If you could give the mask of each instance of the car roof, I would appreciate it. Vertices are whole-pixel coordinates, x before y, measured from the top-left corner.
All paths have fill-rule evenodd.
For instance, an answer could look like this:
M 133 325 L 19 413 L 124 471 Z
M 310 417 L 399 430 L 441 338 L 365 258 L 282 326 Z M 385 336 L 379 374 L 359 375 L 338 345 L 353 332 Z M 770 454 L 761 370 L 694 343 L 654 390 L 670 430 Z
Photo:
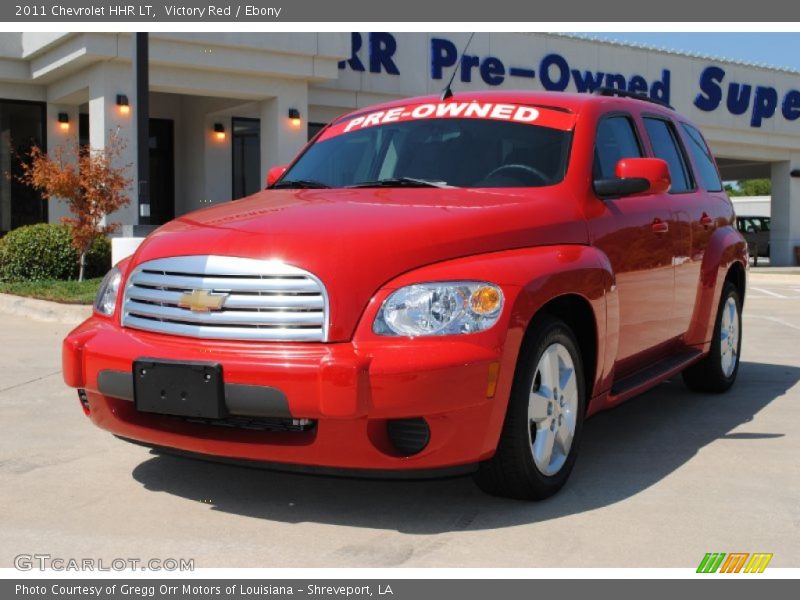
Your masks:
M 671 112 L 670 107 L 652 101 L 647 97 L 638 98 L 634 97 L 599 94 L 512 90 L 500 91 L 456 91 L 446 102 L 482 102 L 524 104 L 551 108 L 557 110 L 564 110 L 574 113 L 580 113 L 588 104 L 611 104 L 620 108 L 629 107 L 641 107 L 643 102 L 648 102 L 647 106 L 654 109 L 661 108 Z M 373 112 L 413 104 L 439 103 L 443 101 L 440 94 L 398 99 L 375 105 L 366 106 L 342 115 L 336 121 L 368 112 Z

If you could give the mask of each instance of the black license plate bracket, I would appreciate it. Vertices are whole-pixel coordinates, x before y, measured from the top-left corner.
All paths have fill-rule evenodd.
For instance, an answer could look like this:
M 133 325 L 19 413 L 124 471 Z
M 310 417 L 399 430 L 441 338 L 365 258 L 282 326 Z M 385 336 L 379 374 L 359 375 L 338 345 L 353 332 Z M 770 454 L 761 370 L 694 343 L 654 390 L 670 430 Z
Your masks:
M 213 419 L 221 419 L 227 417 L 227 410 L 224 399 L 224 387 L 222 367 L 217 363 L 174 361 L 142 358 L 133 362 L 134 396 L 136 410 L 143 412 L 178 416 Z

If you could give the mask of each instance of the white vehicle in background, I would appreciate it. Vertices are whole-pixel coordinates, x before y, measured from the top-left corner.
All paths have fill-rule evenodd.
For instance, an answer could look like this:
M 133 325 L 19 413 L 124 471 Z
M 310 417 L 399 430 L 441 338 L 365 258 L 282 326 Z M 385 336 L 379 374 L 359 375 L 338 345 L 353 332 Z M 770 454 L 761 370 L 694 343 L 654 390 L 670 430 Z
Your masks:
M 771 196 L 742 196 L 738 197 L 731 197 L 737 217 L 737 228 L 747 241 L 750 255 L 754 259 L 754 264 L 758 264 L 758 258 L 764 257 L 769 258 L 770 252 Z

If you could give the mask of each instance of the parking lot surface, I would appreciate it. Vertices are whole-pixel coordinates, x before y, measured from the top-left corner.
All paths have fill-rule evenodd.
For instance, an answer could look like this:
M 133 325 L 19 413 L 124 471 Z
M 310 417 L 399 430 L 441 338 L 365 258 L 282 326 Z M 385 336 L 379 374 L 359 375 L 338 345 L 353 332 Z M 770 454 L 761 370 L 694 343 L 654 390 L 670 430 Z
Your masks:
M 0 314 L 0 424 L 0 567 L 12 567 L 15 554 L 45 553 L 62 558 L 192 558 L 196 567 L 450 567 L 461 566 L 568 567 L 696 567 L 706 552 L 774 552 L 771 567 L 800 567 L 800 275 L 752 273 L 744 314 L 744 344 L 738 381 L 731 392 L 716 397 L 689 392 L 678 378 L 616 409 L 589 419 L 575 473 L 561 493 L 542 503 L 528 503 L 487 497 L 477 490 L 468 477 L 433 481 L 372 481 L 279 473 L 160 455 L 119 440 L 91 425 L 81 412 L 75 392 L 61 383 L 59 342 L 70 327 Z

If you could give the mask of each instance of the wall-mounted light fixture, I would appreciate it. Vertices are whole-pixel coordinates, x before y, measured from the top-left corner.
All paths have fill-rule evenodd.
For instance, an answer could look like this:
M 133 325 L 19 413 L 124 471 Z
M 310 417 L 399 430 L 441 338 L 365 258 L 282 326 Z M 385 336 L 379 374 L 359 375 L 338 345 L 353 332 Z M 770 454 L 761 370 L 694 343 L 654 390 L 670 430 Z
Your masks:
M 117 94 L 116 99 L 116 103 L 120 114 L 124 115 L 128 115 L 130 112 L 130 106 L 128 96 L 124 94 Z
M 64 112 L 60 112 L 58 115 L 58 120 L 59 126 L 62 131 L 68 131 L 70 126 L 69 121 L 69 117 L 68 113 Z
M 790 176 L 794 178 L 800 178 L 800 169 L 794 169 L 790 172 Z
M 217 140 L 221 141 L 225 140 L 226 136 L 225 128 L 222 123 L 215 123 L 213 127 L 214 136 Z
M 290 108 L 288 111 L 288 115 L 290 122 L 293 126 L 301 126 L 301 118 L 300 111 L 295 108 Z

